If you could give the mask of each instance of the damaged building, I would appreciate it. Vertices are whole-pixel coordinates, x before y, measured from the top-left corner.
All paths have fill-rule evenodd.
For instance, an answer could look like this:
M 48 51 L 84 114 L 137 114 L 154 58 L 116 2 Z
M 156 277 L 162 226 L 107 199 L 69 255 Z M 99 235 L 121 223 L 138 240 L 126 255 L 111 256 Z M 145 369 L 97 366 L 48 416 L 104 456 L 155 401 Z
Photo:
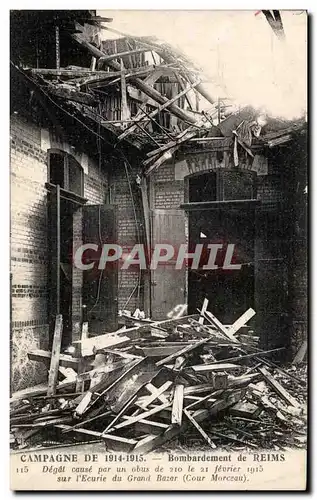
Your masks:
M 126 311 L 144 310 L 144 316 L 155 321 L 164 320 L 180 310 L 189 315 L 198 314 L 206 298 L 213 314 L 224 324 L 231 325 L 250 307 L 257 313 L 248 324 L 264 350 L 284 348 L 276 353 L 276 361 L 290 361 L 307 340 L 306 291 L 306 245 L 307 125 L 305 120 L 288 121 L 267 116 L 250 107 L 237 108 L 229 99 L 209 95 L 202 72 L 183 53 L 153 37 L 131 37 L 112 28 L 111 19 L 101 18 L 92 11 L 12 11 L 11 21 L 11 298 L 12 391 L 16 391 L 47 379 L 46 366 L 28 359 L 29 351 L 51 351 L 56 315 L 62 315 L 61 352 L 82 339 L 82 323 L 88 323 L 89 337 L 117 331 L 121 327 Z M 144 269 L 137 266 L 121 269 L 119 262 L 103 269 L 82 270 L 73 265 L 73 257 L 79 246 L 91 243 L 101 248 L 104 243 L 118 244 L 127 252 L 138 243 L 152 250 L 156 245 L 167 243 L 177 249 L 185 243 L 191 253 L 197 244 L 220 245 L 213 268 L 204 270 L 208 257 L 204 252 L 196 269 L 187 264 L 176 270 L 174 257 L 165 265 Z M 231 261 L 239 266 L 239 270 L 225 269 L 223 265 L 228 245 L 235 245 Z M 100 251 L 86 256 L 86 263 L 99 260 Z M 107 32 L 118 36 L 106 39 Z

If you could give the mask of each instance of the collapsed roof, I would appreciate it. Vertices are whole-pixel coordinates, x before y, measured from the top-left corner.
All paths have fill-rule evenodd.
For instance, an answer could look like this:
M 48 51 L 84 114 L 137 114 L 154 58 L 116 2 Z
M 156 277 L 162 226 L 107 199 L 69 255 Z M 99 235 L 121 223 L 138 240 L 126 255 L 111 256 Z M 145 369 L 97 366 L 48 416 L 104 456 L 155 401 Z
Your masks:
M 55 68 L 40 67 L 38 57 L 34 68 L 13 53 L 13 64 L 46 95 L 66 111 L 92 124 L 100 136 L 106 131 L 114 136 L 116 146 L 123 140 L 144 153 L 143 170 L 146 176 L 171 158 L 178 149 L 193 142 L 201 146 L 217 138 L 229 138 L 235 151 L 241 147 L 252 156 L 251 145 L 256 142 L 271 147 L 289 142 L 297 131 L 303 129 L 304 122 L 265 121 L 268 135 L 263 134 L 263 124 L 258 119 L 260 113 L 251 108 L 238 109 L 229 99 L 211 95 L 204 85 L 204 78 L 199 68 L 180 51 L 154 37 L 131 37 L 108 26 L 111 19 L 97 17 L 90 11 L 73 11 L 73 16 L 51 15 L 51 23 L 55 28 Z M 65 45 L 61 51 L 61 35 L 76 45 L 84 63 L 80 65 L 69 64 L 62 66 L 63 61 L 70 61 L 65 56 Z M 121 38 L 108 40 L 101 40 L 101 29 L 116 33 Z M 66 44 L 69 49 L 74 45 Z M 202 111 L 202 101 L 205 107 Z

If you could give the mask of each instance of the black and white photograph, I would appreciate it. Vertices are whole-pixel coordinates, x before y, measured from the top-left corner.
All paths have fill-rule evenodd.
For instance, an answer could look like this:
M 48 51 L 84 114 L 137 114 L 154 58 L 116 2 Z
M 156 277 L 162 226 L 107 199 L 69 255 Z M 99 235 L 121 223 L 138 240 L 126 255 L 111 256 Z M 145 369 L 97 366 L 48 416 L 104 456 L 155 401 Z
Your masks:
M 300 10 L 109 10 L 64 10 L 14 9 L 10 11 L 10 456 L 11 490 L 186 491 L 303 491 L 307 488 L 308 262 L 308 11 Z

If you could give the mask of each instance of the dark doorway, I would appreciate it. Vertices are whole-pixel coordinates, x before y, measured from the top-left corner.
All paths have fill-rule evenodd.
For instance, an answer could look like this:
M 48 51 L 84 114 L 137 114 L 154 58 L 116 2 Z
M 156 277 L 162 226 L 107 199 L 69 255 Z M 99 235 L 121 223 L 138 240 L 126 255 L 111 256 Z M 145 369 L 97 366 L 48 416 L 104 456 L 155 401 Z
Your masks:
M 255 206 L 250 202 L 255 196 L 253 172 L 217 171 L 189 178 L 189 251 L 194 251 L 195 245 L 199 243 L 204 245 L 198 269 L 188 269 L 188 314 L 196 313 L 201 308 L 204 298 L 209 299 L 209 308 L 218 319 L 226 324 L 231 324 L 250 307 L 254 307 L 254 252 L 255 230 Z M 207 270 L 202 268 L 208 261 L 209 251 L 206 247 L 210 244 L 218 244 L 223 246 L 217 252 L 215 263 L 218 268 Z M 227 269 L 223 268 L 228 245 L 234 245 L 234 249 L 231 263 L 241 265 L 241 269 Z
M 63 320 L 62 349 L 68 347 L 72 342 L 72 310 L 73 288 L 73 256 L 74 212 L 80 208 L 85 202 L 83 196 L 83 170 L 79 163 L 70 155 L 63 151 L 53 149 L 48 152 L 48 182 L 46 186 L 49 191 L 48 196 L 48 239 L 49 261 L 48 271 L 49 293 L 49 309 L 50 343 L 52 342 L 56 314 L 62 314 Z
M 94 264 L 93 269 L 83 271 L 83 303 L 87 309 L 87 316 L 90 334 L 100 334 L 117 330 L 118 324 L 118 261 L 108 262 L 104 269 L 99 270 L 98 266 L 103 244 L 117 244 L 117 213 L 116 206 L 112 205 L 88 205 L 83 208 L 83 223 L 82 230 L 83 244 L 95 244 L 98 248 L 97 252 L 92 252 L 86 251 L 83 260 L 86 264 Z

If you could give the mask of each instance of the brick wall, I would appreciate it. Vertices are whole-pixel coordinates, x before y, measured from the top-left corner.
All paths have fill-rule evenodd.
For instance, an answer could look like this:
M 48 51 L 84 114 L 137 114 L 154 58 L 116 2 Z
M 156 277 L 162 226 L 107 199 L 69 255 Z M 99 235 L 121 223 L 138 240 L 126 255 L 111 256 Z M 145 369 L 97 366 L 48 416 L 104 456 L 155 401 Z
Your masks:
M 107 186 L 107 175 L 92 159 L 75 150 L 72 146 L 58 139 L 30 121 L 14 113 L 11 118 L 11 157 L 10 161 L 11 173 L 11 262 L 12 284 L 12 390 L 18 390 L 45 380 L 47 371 L 42 363 L 29 362 L 27 356 L 29 350 L 38 348 L 47 349 L 49 340 L 47 278 L 48 266 L 48 251 L 47 234 L 48 230 L 47 209 L 47 191 L 45 187 L 47 180 L 47 150 L 52 147 L 66 151 L 74 156 L 84 169 L 84 195 L 92 205 L 105 202 Z M 81 312 L 81 294 L 82 278 L 81 271 L 74 269 L 73 274 L 73 328 L 74 338 L 79 335 Z M 81 209 L 74 214 L 74 247 L 81 243 L 82 231 Z
M 138 173 L 137 167 L 127 166 L 127 172 L 123 163 L 118 162 L 111 170 L 109 182 L 111 195 L 111 203 L 117 205 L 118 227 L 118 242 L 123 248 L 125 252 L 132 248 L 136 243 L 143 240 L 143 219 L 140 200 L 140 190 L 136 182 L 137 173 Z M 138 286 L 141 282 L 140 272 L 128 269 L 119 271 L 118 304 L 119 309 L 127 309 L 133 311 L 138 307 L 143 309 L 143 297 Z
M 28 362 L 27 353 L 30 348 L 47 348 L 48 336 L 47 313 L 47 201 L 47 193 L 44 185 L 47 180 L 47 173 L 46 154 L 41 149 L 40 129 L 19 116 L 13 114 L 11 122 L 11 261 L 12 283 L 12 388 L 17 389 L 25 387 L 29 384 L 29 376 L 33 383 L 40 382 L 45 374 L 44 366 L 35 366 Z

